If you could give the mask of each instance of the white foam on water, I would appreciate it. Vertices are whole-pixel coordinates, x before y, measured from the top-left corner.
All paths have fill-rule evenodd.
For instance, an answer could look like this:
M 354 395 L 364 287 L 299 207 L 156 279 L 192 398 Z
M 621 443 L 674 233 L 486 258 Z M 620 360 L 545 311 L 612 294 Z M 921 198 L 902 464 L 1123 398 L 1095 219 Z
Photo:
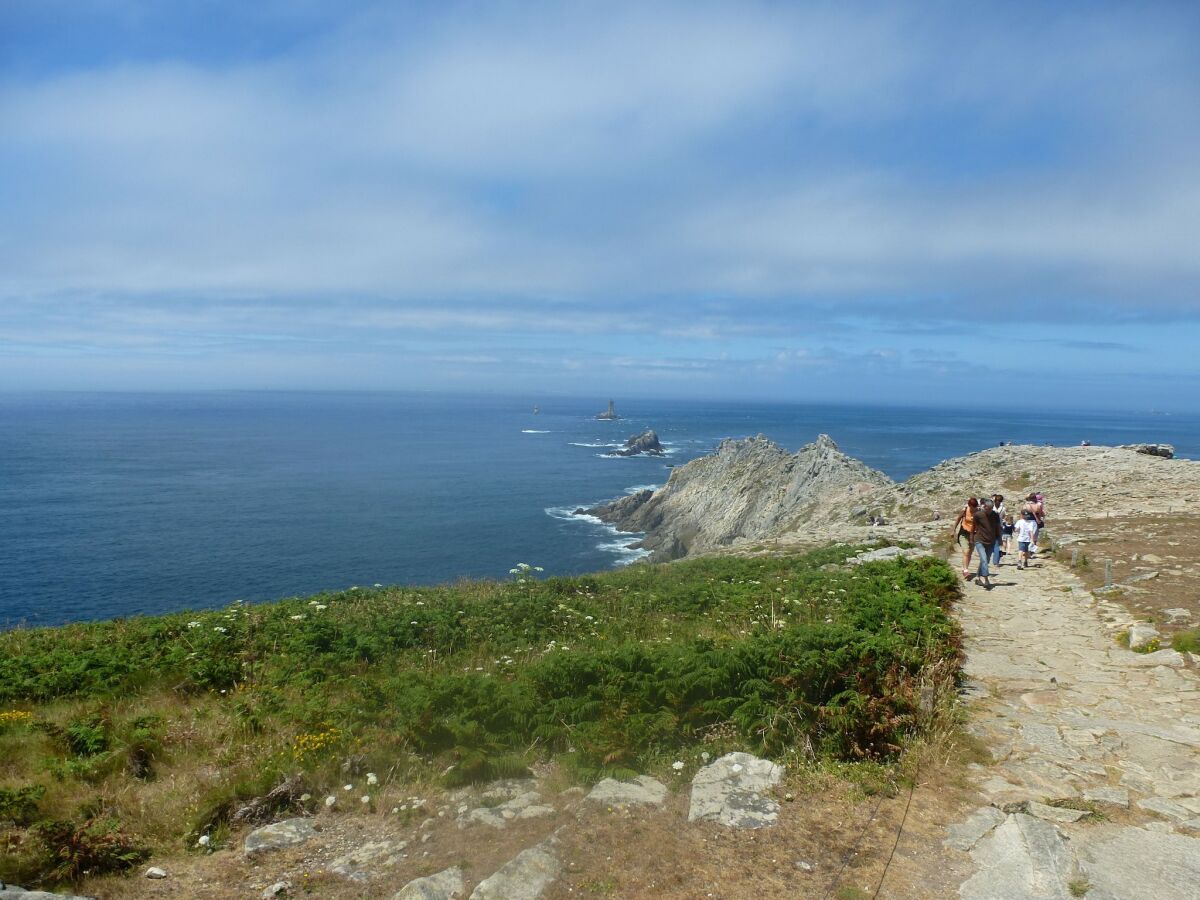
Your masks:
M 625 444 L 618 442 L 568 442 L 569 446 L 574 446 L 588 448 L 606 448 L 621 447 Z
M 633 546 L 636 541 L 631 543 L 623 541 L 597 543 L 597 549 L 607 552 L 613 553 L 617 556 L 616 565 L 625 566 L 651 555 L 651 551 Z M 627 533 L 623 533 L 623 537 L 628 537 Z
M 625 489 L 625 493 L 628 495 L 636 494 L 644 490 L 656 491 L 662 486 L 658 484 L 642 484 L 631 486 Z
M 552 432 L 548 430 L 526 429 L 522 429 L 521 433 L 526 434 L 547 434 Z
M 604 532 L 605 539 L 596 544 L 597 549 L 616 556 L 615 565 L 624 566 L 650 555 L 651 551 L 632 546 L 646 537 L 645 533 L 631 532 L 624 532 L 592 515 L 576 514 L 573 510 L 588 507 L 583 504 L 575 507 L 547 507 L 543 511 L 553 518 L 564 521 L 579 522 Z

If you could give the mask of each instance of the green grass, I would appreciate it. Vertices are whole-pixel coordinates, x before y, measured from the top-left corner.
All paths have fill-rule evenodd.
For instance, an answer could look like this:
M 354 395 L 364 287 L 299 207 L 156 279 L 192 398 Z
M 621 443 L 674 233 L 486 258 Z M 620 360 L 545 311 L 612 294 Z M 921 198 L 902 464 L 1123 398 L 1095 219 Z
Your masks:
M 921 721 L 916 681 L 926 666 L 956 661 L 960 637 L 946 610 L 958 591 L 953 571 L 935 559 L 899 560 L 854 569 L 828 568 L 859 548 L 833 547 L 795 557 L 705 559 L 571 578 L 345 591 L 265 604 L 0 634 L 0 787 L 24 793 L 9 832 L 31 835 L 39 822 L 120 822 L 141 844 L 191 846 L 200 834 L 220 835 L 233 809 L 297 773 L 316 799 L 368 771 L 386 773 L 379 792 L 518 775 L 534 760 L 554 760 L 576 780 L 667 769 L 674 758 L 698 763 L 700 750 L 744 749 L 781 758 L 798 752 L 838 760 L 887 759 Z M 0 877 L 18 881 L 47 871 L 33 851 L 0 859 Z
M 1179 652 L 1188 652 L 1194 654 L 1200 654 L 1200 627 L 1177 632 L 1171 636 L 1171 645 L 1173 649 Z

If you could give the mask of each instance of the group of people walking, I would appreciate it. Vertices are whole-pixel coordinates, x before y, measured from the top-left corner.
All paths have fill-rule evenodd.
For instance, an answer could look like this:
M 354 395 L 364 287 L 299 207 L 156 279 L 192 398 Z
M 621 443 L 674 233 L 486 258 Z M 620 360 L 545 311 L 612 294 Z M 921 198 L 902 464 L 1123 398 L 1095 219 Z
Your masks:
M 1019 556 L 1017 568 L 1027 568 L 1033 555 L 1038 551 L 1037 541 L 1044 527 L 1045 513 L 1045 501 L 1042 493 L 1031 493 L 1022 503 L 1018 518 L 1008 513 L 1003 495 L 995 494 L 990 497 L 969 498 L 954 523 L 953 532 L 957 542 L 964 544 L 962 573 L 965 578 L 975 577 L 989 591 L 992 587 L 989 561 L 993 567 L 1000 567 L 1002 556 L 1010 551 L 1012 542 L 1016 540 Z M 977 569 L 973 576 L 969 568 L 973 553 L 978 558 Z

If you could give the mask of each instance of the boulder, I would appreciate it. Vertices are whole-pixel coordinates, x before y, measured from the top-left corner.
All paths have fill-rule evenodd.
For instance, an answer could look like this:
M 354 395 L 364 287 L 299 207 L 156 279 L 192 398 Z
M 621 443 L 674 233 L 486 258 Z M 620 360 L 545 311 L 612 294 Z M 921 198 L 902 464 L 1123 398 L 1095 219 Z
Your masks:
M 1123 788 L 1103 786 L 1085 789 L 1082 796 L 1085 801 L 1101 804 L 1106 804 L 1128 809 L 1130 804 L 1129 792 Z
M 688 819 L 692 821 L 708 820 L 731 827 L 746 828 L 759 828 L 774 825 L 778 816 L 779 804 L 765 793 L 779 783 L 784 772 L 784 767 L 747 753 L 735 752 L 721 757 L 698 771 L 693 779 Z
M 94 900 L 90 898 L 77 895 L 60 894 L 35 890 L 30 890 L 0 881 L 0 900 Z
M 1159 641 L 1161 635 L 1152 625 L 1145 623 L 1138 623 L 1129 628 L 1129 649 L 1135 651 L 1144 650 L 1154 642 Z
M 558 877 L 561 869 L 558 859 L 551 849 L 548 841 L 540 845 L 524 850 L 477 886 L 470 896 L 470 900 L 537 900 Z
M 301 845 L 313 837 L 317 833 L 309 819 L 293 818 L 257 828 L 245 838 L 244 853 L 248 857 L 284 848 Z
M 554 814 L 554 807 L 541 803 L 541 795 L 535 791 L 527 791 L 511 799 L 493 806 L 483 806 L 467 810 L 458 816 L 457 821 L 460 828 L 476 824 L 482 824 L 497 828 L 504 828 L 511 820 L 525 820 Z M 483 798 L 489 799 L 486 793 Z
M 408 845 L 408 841 L 381 840 L 368 842 L 333 860 L 329 866 L 331 872 L 361 883 L 368 881 L 381 869 L 394 867 L 401 859 L 401 853 Z
M 455 900 L 464 894 L 465 888 L 462 870 L 458 867 L 452 867 L 431 875 L 412 880 L 393 895 L 392 900 Z
M 649 776 L 641 775 L 629 783 L 608 778 L 598 782 L 585 799 L 589 802 L 617 806 L 640 804 L 660 805 L 665 801 L 667 794 L 667 787 Z

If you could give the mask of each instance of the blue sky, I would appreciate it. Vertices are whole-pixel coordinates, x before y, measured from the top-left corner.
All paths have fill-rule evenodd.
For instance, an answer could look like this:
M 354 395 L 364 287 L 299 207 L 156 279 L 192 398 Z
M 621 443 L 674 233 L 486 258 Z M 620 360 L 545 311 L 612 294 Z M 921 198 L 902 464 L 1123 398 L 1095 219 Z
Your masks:
M 1200 3 L 390 3 L 0 0 L 0 389 L 378 388 L 919 403 L 1199 409 L 1200 398 Z

